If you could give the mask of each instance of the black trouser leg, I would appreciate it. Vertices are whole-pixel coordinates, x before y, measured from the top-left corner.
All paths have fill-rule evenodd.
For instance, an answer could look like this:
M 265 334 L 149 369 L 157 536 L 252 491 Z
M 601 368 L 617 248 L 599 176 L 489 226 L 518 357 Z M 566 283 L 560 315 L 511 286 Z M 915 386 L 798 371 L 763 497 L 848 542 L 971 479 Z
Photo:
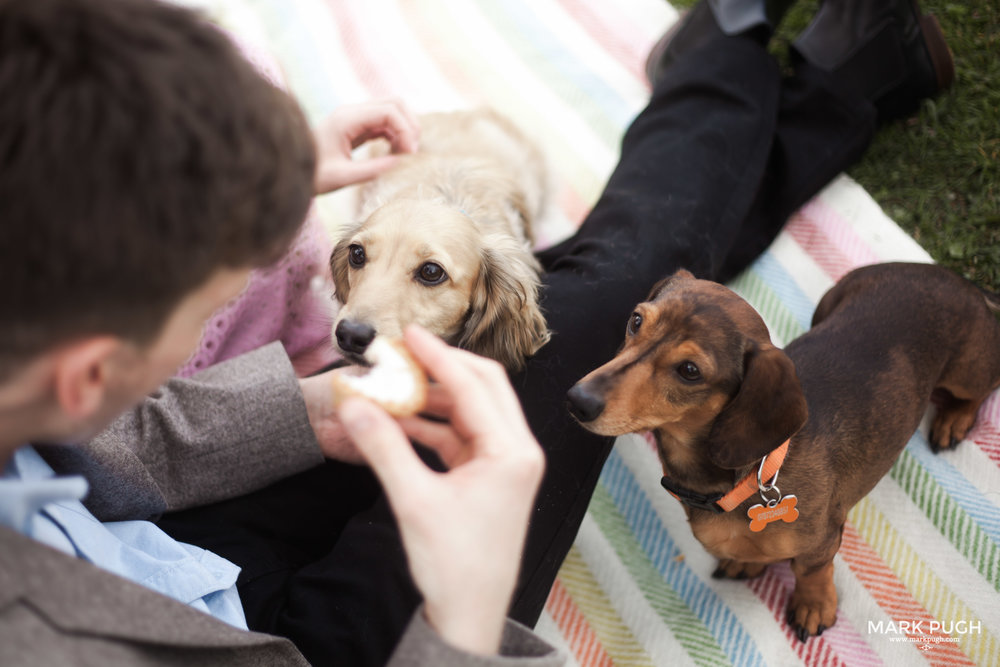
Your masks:
M 799 63 L 792 77 L 783 80 L 776 130 L 767 169 L 753 203 L 716 279 L 721 282 L 728 282 L 763 253 L 791 215 L 845 169 L 860 158 L 873 140 L 878 116 L 873 105 L 853 92 L 843 89 L 826 73 L 806 63 Z
M 620 161 L 597 204 L 574 237 L 541 255 L 546 268 L 543 306 L 554 337 L 513 380 L 533 430 L 547 453 L 547 469 L 528 539 L 520 583 L 511 616 L 530 625 L 536 621 L 562 560 L 574 540 L 613 440 L 588 433 L 574 421 L 565 408 L 565 392 L 586 373 L 609 360 L 623 341 L 626 318 L 659 279 L 682 267 L 709 279 L 718 273 L 763 179 L 775 130 L 781 80 L 777 64 L 760 45 L 748 39 L 726 38 L 677 60 L 657 86 L 649 103 L 624 136 Z
M 826 73 L 802 63 L 791 78 L 780 80 L 775 62 L 750 40 L 727 39 L 679 59 L 659 83 L 650 102 L 625 135 L 621 159 L 603 195 L 577 235 L 542 255 L 547 270 L 545 304 L 554 337 L 515 381 L 529 420 L 548 455 L 548 467 L 526 549 L 521 582 L 511 616 L 530 625 L 537 620 L 554 577 L 578 530 L 613 440 L 592 435 L 574 422 L 564 407 L 565 392 L 583 375 L 609 360 L 623 341 L 626 317 L 659 279 L 683 267 L 704 278 L 726 281 L 748 267 L 773 241 L 789 216 L 864 152 L 875 133 L 875 111 L 867 101 L 837 87 Z
M 386 661 L 420 599 L 411 580 L 396 524 L 377 480 L 368 468 L 331 462 L 282 481 L 246 496 L 200 508 L 167 514 L 157 524 L 175 539 L 207 548 L 242 567 L 237 582 L 249 629 L 289 637 L 313 665 L 381 665 Z

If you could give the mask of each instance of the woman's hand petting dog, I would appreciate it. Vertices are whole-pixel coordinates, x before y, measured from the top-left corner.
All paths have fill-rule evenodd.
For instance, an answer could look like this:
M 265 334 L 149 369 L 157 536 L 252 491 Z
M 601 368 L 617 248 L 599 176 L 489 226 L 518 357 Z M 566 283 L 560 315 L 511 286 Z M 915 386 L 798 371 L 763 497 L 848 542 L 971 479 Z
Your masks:
M 317 154 L 315 189 L 317 194 L 323 194 L 346 186 L 372 179 L 394 166 L 400 154 L 416 152 L 420 133 L 419 121 L 401 100 L 391 99 L 360 104 L 346 105 L 338 108 L 314 129 Z M 391 154 L 355 160 L 352 151 L 369 141 L 378 138 L 386 139 L 391 147 Z
M 423 329 L 412 325 L 405 330 L 405 340 L 414 357 L 438 381 L 430 411 L 447 422 L 413 418 L 395 420 L 367 399 L 351 398 L 342 403 L 339 414 L 347 431 L 381 481 L 398 520 L 413 579 L 424 596 L 426 618 L 444 640 L 461 649 L 484 654 L 498 651 L 505 617 L 517 576 L 529 518 L 545 464 L 542 451 L 531 433 L 502 365 L 447 345 Z M 450 469 L 444 473 L 434 472 L 419 459 L 407 437 L 413 438 L 437 451 Z

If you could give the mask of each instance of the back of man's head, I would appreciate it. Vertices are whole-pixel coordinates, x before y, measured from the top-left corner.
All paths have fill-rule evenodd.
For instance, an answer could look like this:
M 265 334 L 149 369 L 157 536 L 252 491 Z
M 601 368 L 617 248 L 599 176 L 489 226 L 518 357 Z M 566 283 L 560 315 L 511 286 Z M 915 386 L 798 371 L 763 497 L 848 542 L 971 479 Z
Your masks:
M 279 258 L 304 219 L 312 194 L 315 155 L 308 125 L 295 102 L 257 74 L 218 30 L 192 11 L 150 0 L 0 0 L 0 380 L 24 361 L 57 344 L 88 335 L 111 334 L 142 344 L 153 339 L 178 301 L 221 267 L 259 266 Z

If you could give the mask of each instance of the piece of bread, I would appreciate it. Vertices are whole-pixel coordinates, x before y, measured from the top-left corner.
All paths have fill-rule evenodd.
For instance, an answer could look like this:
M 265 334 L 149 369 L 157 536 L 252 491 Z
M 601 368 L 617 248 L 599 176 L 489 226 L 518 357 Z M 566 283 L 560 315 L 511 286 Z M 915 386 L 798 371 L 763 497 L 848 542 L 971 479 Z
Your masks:
M 371 367 L 351 366 L 333 371 L 331 375 L 334 395 L 334 404 L 338 405 L 349 396 L 357 395 L 365 397 L 379 405 L 390 414 L 397 417 L 410 416 L 423 410 L 426 404 L 428 381 L 426 374 L 400 339 L 376 336 L 368 346 L 364 354 L 365 360 L 370 363 Z

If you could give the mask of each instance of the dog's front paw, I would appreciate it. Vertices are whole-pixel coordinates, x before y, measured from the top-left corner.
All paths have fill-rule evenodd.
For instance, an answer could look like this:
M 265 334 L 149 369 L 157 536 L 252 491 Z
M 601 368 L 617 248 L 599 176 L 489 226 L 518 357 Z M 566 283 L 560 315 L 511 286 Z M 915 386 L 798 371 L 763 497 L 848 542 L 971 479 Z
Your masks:
M 787 621 L 800 641 L 805 642 L 810 636 L 819 636 L 835 623 L 837 614 L 837 598 L 835 590 L 832 595 L 805 595 L 801 593 L 797 585 L 788 607 Z
M 720 560 L 718 566 L 711 576 L 714 578 L 743 579 L 754 578 L 763 573 L 768 564 L 760 563 L 753 563 L 734 560 Z

